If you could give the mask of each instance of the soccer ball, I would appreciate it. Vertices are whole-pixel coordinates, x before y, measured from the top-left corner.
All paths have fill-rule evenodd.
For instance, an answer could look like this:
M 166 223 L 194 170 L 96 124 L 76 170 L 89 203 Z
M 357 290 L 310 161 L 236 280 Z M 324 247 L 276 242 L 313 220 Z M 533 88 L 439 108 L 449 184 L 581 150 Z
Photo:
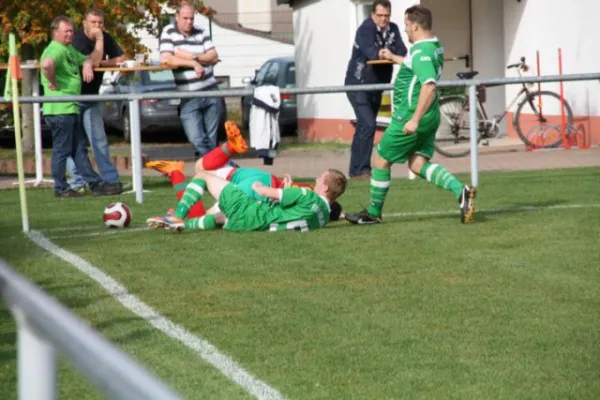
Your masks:
M 121 202 L 115 202 L 117 203 L 112 203 L 107 206 L 104 211 L 103 218 L 104 224 L 109 228 L 122 228 L 126 227 L 130 224 L 132 215 L 130 210 L 128 206 Z

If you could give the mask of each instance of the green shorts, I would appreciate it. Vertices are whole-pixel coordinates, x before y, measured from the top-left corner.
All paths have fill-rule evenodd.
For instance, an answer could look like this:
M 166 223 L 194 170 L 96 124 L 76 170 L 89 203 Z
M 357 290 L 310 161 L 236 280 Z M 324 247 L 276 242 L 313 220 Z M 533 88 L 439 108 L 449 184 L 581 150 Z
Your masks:
M 391 122 L 387 128 L 377 146 L 377 154 L 388 162 L 400 164 L 407 162 L 410 157 L 414 154 L 420 154 L 431 160 L 435 150 L 435 138 L 440 122 L 440 117 L 426 118 L 421 119 L 417 131 L 413 134 L 407 134 L 403 132 L 404 125 L 410 118 L 399 121 L 393 116 Z
M 240 188 L 244 193 L 253 198 L 263 201 L 268 201 L 270 200 L 257 194 L 252 188 L 252 184 L 255 182 L 260 182 L 268 187 L 272 187 L 272 177 L 270 173 L 258 169 L 250 168 L 240 168 L 235 170 L 231 177 L 230 181 Z
M 269 203 L 263 203 L 249 196 L 239 187 L 234 184 L 228 184 L 222 191 L 218 200 L 220 209 L 227 219 L 227 221 L 223 228 L 226 230 L 243 232 L 268 230 L 270 225 L 270 207 Z

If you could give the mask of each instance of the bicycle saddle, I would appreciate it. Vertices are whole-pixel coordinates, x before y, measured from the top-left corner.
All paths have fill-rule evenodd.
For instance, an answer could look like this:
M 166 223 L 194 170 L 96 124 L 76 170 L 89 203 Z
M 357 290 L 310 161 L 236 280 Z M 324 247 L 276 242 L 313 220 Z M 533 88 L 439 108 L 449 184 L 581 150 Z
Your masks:
M 459 72 L 457 73 L 457 77 L 460 79 L 465 79 L 467 80 L 472 78 L 477 75 L 478 75 L 478 71 L 469 71 L 467 72 Z

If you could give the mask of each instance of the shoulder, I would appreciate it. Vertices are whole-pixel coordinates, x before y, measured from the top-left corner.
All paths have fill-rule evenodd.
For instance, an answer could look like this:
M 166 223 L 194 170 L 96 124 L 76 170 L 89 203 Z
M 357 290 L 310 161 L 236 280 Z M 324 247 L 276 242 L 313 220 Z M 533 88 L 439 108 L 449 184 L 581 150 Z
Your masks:
M 376 30 L 376 26 L 372 19 L 369 17 L 368 17 L 361 23 L 358 29 L 360 31 L 365 31 L 372 30 L 372 31 Z
M 396 23 L 392 22 L 390 24 L 390 29 L 395 32 L 399 33 L 400 31 L 399 27 Z
M 168 24 L 163 28 L 162 33 L 164 35 L 171 35 L 177 32 L 177 31 L 174 24 Z

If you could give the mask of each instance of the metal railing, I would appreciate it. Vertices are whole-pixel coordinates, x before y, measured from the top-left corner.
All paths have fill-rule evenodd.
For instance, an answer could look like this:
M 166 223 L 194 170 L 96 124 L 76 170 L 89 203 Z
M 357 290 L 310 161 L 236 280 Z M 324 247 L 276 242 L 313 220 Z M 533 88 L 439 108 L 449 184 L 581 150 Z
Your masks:
M 201 92 L 163 92 L 97 95 L 61 96 L 53 96 L 43 97 L 44 102 L 93 102 L 123 100 L 129 101 L 133 187 L 138 204 L 143 202 L 143 192 L 139 104 L 141 100 L 160 99 L 183 99 L 209 97 L 235 97 L 252 95 L 255 90 L 248 88 Z M 497 78 L 486 79 L 454 80 L 441 81 L 437 83 L 438 87 L 468 87 L 470 102 L 470 107 L 471 184 L 477 186 L 479 181 L 478 176 L 477 127 L 476 86 L 481 85 L 508 85 L 526 83 L 531 83 L 600 80 L 600 73 L 585 73 L 583 74 L 555 75 L 535 77 Z M 284 94 L 325 94 L 355 91 L 386 90 L 393 89 L 394 84 L 374 84 L 372 85 L 334 86 L 324 87 L 288 88 L 279 89 Z M 20 97 L 20 103 L 36 103 L 40 101 L 40 96 Z M 0 104 L 11 100 L 0 99 Z
M 18 391 L 20 400 L 53 400 L 57 398 L 57 364 L 56 359 L 57 353 L 66 357 L 73 367 L 105 394 L 115 399 L 132 400 L 170 400 L 181 399 L 178 395 L 140 365 L 136 363 L 67 310 L 67 309 L 9 267 L 4 261 L 0 258 L 0 294 L 14 315 L 17 325 Z

